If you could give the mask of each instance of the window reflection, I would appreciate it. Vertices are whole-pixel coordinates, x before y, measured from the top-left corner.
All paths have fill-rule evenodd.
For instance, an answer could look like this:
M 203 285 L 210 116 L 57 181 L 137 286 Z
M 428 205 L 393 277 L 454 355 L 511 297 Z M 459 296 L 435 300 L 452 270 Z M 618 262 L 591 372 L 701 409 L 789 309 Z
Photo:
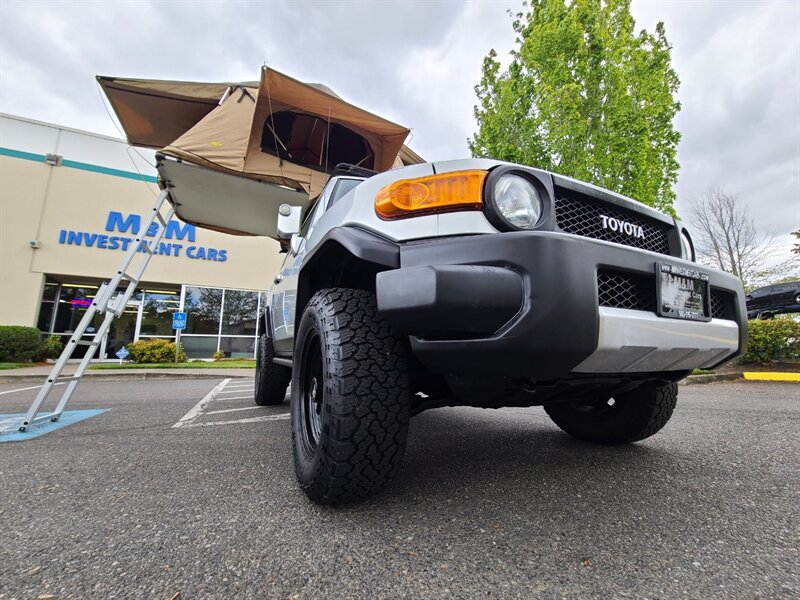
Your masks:
M 172 328 L 172 319 L 173 313 L 179 311 L 180 301 L 180 295 L 178 291 L 170 292 L 166 290 L 152 291 L 146 290 L 144 294 L 142 318 L 140 332 L 140 336 L 171 336 L 175 334 Z
M 245 335 L 254 336 L 256 331 L 256 325 L 258 313 L 258 293 L 238 290 L 226 290 L 223 311 L 223 320 L 222 333 L 232 335 Z
M 187 327 L 184 333 L 189 334 L 212 334 L 217 335 L 219 331 L 220 315 L 222 304 L 222 290 L 217 288 L 186 287 L 184 312 L 187 312 Z

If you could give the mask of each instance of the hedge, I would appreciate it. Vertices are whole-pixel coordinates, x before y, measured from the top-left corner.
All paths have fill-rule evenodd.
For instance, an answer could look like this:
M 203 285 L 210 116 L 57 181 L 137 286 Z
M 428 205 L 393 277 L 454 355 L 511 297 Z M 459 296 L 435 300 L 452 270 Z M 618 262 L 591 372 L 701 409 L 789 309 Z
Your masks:
M 769 320 L 752 320 L 748 322 L 749 338 L 747 352 L 737 360 L 741 363 L 754 363 L 767 364 L 773 361 L 791 361 L 800 359 L 800 323 L 789 317 L 779 317 Z
M 142 340 L 126 345 L 129 352 L 129 359 L 136 363 L 168 363 L 175 362 L 175 358 L 176 344 L 166 339 L 153 338 L 148 340 Z M 178 352 L 178 362 L 187 362 L 187 356 L 181 345 Z
M 40 346 L 40 333 L 38 328 L 18 326 L 0 326 L 0 362 L 31 362 Z

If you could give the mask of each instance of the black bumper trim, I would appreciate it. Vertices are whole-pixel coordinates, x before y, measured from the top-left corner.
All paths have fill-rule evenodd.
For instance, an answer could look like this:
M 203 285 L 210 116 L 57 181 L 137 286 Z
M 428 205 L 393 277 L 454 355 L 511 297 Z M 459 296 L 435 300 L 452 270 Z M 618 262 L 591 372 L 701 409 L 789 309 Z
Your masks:
M 599 326 L 597 280 L 597 269 L 609 267 L 652 276 L 656 262 L 668 261 L 675 264 L 698 265 L 658 254 L 560 233 L 533 231 L 439 239 L 400 245 L 400 270 L 378 278 L 376 286 L 379 299 L 391 295 L 403 278 L 412 273 L 444 273 L 455 265 L 463 269 L 449 272 L 477 273 L 469 268 L 490 267 L 493 273 L 506 271 L 522 283 L 522 300 L 507 276 L 508 287 L 482 289 L 470 274 L 462 285 L 454 275 L 448 280 L 453 289 L 444 294 L 429 290 L 414 291 L 415 295 L 428 300 L 424 325 L 415 331 L 413 310 L 404 313 L 397 300 L 386 313 L 388 319 L 401 315 L 399 327 L 409 333 L 414 354 L 431 371 L 445 373 L 463 373 L 551 379 L 565 376 L 596 350 Z M 500 321 L 506 324 L 487 335 L 477 335 L 461 320 L 447 318 L 448 306 L 459 304 L 464 315 L 464 301 L 458 297 L 478 292 L 492 316 L 481 316 L 476 330 L 483 332 Z M 738 279 L 720 271 L 702 269 L 708 272 L 711 286 L 734 293 L 736 300 L 736 320 L 740 327 L 740 351 L 744 346 L 746 337 L 744 297 Z M 436 276 L 428 275 L 406 280 L 422 287 L 436 285 Z M 427 332 L 434 314 L 442 318 L 434 336 Z M 511 306 L 518 308 L 510 320 L 506 318 Z M 420 267 L 432 267 L 430 271 L 419 271 Z

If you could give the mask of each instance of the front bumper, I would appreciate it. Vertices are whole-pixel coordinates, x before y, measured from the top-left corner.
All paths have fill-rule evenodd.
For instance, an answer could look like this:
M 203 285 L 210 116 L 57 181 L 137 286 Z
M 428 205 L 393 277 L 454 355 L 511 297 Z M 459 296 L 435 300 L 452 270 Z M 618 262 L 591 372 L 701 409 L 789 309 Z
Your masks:
M 681 259 L 566 234 L 536 231 L 481 235 L 406 243 L 400 246 L 400 268 L 379 273 L 376 282 L 378 311 L 399 330 L 409 335 L 414 355 L 433 372 L 497 375 L 548 380 L 576 374 L 680 372 L 702 367 L 709 368 L 730 359 L 744 349 L 746 338 L 744 294 L 739 280 L 726 273 L 700 267 L 708 274 L 711 290 L 725 293 L 731 301 L 726 318 L 700 322 L 661 318 L 653 312 L 600 306 L 597 271 L 609 267 L 642 277 L 652 277 L 654 291 L 656 262 L 698 267 Z

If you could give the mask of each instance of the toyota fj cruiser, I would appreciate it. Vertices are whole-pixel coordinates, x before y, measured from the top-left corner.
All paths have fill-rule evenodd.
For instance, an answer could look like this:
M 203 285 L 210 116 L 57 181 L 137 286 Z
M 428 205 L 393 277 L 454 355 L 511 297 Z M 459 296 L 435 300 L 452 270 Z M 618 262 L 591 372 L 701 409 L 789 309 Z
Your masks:
M 740 281 L 727 273 L 695 264 L 691 237 L 678 221 L 640 203 L 586 183 L 527 167 L 482 158 L 411 166 L 378 174 L 341 164 L 301 224 L 300 208 L 281 205 L 277 229 L 287 255 L 269 293 L 258 344 L 255 400 L 258 405 L 282 404 L 291 381 L 291 428 L 296 475 L 303 490 L 316 503 L 338 503 L 366 497 L 381 488 L 400 466 L 411 417 L 431 408 L 446 406 L 500 407 L 541 405 L 558 427 L 578 439 L 603 444 L 625 444 L 648 438 L 666 425 L 677 403 L 677 383 L 695 368 L 712 368 L 743 352 L 746 340 L 744 293 Z

